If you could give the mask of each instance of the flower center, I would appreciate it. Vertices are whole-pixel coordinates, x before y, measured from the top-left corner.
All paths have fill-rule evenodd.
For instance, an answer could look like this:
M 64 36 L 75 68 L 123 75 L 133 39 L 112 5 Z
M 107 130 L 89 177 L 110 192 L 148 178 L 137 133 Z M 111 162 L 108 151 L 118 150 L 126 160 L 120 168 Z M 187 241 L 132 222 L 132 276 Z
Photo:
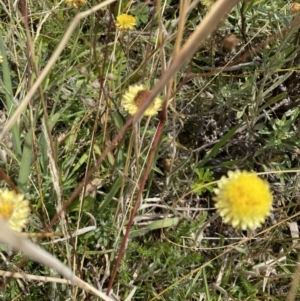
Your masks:
M 2 200 L 2 202 L 0 204 L 0 216 L 6 220 L 9 220 L 13 213 L 14 209 L 11 203 L 12 202 L 10 202 L 6 200 Z
M 141 105 L 146 101 L 150 94 L 150 91 L 148 90 L 142 90 L 138 92 L 137 93 L 134 98 L 134 100 L 133 100 L 137 107 L 140 108 Z M 153 101 L 149 107 L 151 107 L 155 104 L 154 103 Z

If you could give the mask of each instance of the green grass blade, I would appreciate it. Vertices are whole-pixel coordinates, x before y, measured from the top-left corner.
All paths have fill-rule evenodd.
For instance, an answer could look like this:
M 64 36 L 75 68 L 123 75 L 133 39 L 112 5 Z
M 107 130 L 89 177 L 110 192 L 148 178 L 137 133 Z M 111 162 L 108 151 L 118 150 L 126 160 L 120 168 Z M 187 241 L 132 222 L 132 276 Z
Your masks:
M 237 124 L 236 126 L 231 129 L 228 133 L 221 138 L 219 142 L 217 142 L 213 148 L 211 150 L 197 166 L 197 168 L 203 167 L 211 158 L 215 156 L 221 147 L 226 144 L 229 139 L 234 135 L 236 131 L 240 128 L 241 124 Z
M 150 231 L 158 229 L 167 228 L 174 226 L 178 224 L 179 220 L 176 216 L 175 218 L 168 218 L 160 220 L 155 221 L 150 223 L 150 224 L 143 228 L 131 231 L 129 236 L 130 238 L 142 236 L 149 232 Z
M 4 43 L 2 36 L 2 32 L 0 32 L 0 51 L 3 58 L 2 66 L 3 74 L 3 81 L 5 89 L 3 89 L 3 93 L 5 93 L 6 104 L 9 115 L 9 119 L 14 113 L 15 109 L 13 102 L 13 94 L 11 78 L 10 74 L 10 70 L 7 59 L 5 46 Z M 19 129 L 17 124 L 16 122 L 12 128 L 12 138 L 14 147 L 18 156 L 21 156 L 21 149 L 20 134 Z
M 32 133 L 28 132 L 26 136 L 21 161 L 19 173 L 18 183 L 18 187 L 20 191 L 24 193 L 28 184 L 28 178 L 31 171 L 30 168 L 33 156 L 33 144 Z
M 112 202 L 112 198 L 116 195 L 120 188 L 123 180 L 123 178 L 121 175 L 116 181 L 107 195 L 105 199 L 101 204 L 98 211 L 100 214 L 106 207 L 106 206 Z

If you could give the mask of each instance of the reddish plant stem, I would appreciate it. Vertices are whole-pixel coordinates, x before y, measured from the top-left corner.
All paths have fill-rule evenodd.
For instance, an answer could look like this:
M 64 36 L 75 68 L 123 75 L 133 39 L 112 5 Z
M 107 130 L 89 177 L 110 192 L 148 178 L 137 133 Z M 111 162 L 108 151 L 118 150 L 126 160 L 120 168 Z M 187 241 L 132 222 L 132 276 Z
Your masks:
M 158 147 L 163 130 L 166 117 L 167 105 L 167 101 L 164 102 L 164 107 L 161 113 L 160 117 L 160 121 L 158 125 L 155 137 L 150 152 L 148 162 L 145 169 L 143 176 L 140 183 L 138 192 L 134 207 L 131 211 L 125 234 L 115 263 L 113 271 L 109 281 L 106 294 L 109 295 L 111 289 L 113 285 L 122 257 L 123 256 L 129 235 L 131 229 L 133 224 L 133 220 L 139 207 L 142 194 L 147 180 L 150 172 L 155 155 L 156 151 Z
M 12 180 L 10 178 L 3 170 L 0 166 L 0 178 L 4 179 L 5 182 L 9 185 L 11 189 L 16 190 L 14 191 L 19 192 L 16 186 Z
M 52 219 L 46 230 L 46 231 L 50 232 L 51 227 L 54 225 L 59 218 L 62 213 L 66 210 L 79 194 L 86 183 L 88 183 L 93 174 L 97 171 L 108 154 L 110 152 L 118 145 L 118 143 L 123 137 L 126 133 L 128 129 L 131 125 L 133 121 L 134 116 L 132 116 L 126 123 L 120 131 L 98 159 L 94 167 L 91 168 L 87 173 L 84 179 L 80 182 L 67 201 L 62 208 Z

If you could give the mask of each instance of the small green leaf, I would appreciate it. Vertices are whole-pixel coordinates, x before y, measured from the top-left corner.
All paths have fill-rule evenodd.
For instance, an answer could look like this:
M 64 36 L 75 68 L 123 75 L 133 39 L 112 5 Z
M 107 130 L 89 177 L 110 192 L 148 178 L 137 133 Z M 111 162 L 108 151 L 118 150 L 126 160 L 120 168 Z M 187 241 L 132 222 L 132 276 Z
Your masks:
M 94 208 L 95 200 L 95 199 L 89 196 L 88 196 L 84 198 L 83 202 L 82 211 L 85 212 L 90 212 Z M 68 211 L 71 212 L 77 212 L 79 211 L 81 206 L 80 201 L 81 200 L 77 199 L 68 207 Z
M 191 185 L 191 187 L 195 193 L 199 194 L 200 195 L 207 191 L 213 192 L 213 188 L 211 185 L 205 186 L 205 185 L 214 180 L 213 173 L 213 172 L 208 169 L 200 168 L 201 169 L 196 169 L 195 171 L 198 177 Z

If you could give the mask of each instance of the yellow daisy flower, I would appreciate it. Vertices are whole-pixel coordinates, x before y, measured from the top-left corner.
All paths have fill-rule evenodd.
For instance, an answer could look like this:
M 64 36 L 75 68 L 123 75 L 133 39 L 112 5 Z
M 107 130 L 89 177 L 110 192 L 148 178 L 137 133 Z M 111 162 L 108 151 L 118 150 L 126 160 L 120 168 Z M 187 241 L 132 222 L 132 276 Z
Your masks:
M 29 202 L 26 200 L 24 200 L 24 196 L 15 192 L 16 191 L 10 191 L 6 189 L 4 190 L 0 190 L 0 217 L 7 221 L 10 228 L 16 231 L 20 232 L 25 225 L 28 221 L 28 216 L 30 211 L 29 206 Z
M 292 3 L 290 8 L 292 13 L 298 13 L 300 10 L 300 3 L 295 2 L 293 3 Z
M 85 5 L 87 1 L 85 0 L 65 0 L 66 4 L 70 7 L 79 8 Z
M 253 172 L 249 172 L 245 171 L 241 172 L 238 170 L 234 172 L 230 171 L 228 173 L 228 178 L 224 176 L 221 179 L 218 184 L 218 188 L 215 189 L 216 196 L 214 199 L 216 202 L 215 206 L 219 214 L 224 218 L 224 222 L 230 224 L 234 227 L 244 230 L 249 229 L 253 230 L 262 224 L 270 213 L 273 198 L 268 183 L 260 178 Z
M 136 24 L 136 18 L 134 16 L 126 14 L 122 14 L 117 17 L 117 21 L 115 23 L 116 27 L 120 30 L 132 30 Z
M 147 89 L 142 85 L 133 85 L 135 86 L 130 86 L 126 93 L 124 95 L 122 99 L 121 103 L 125 110 L 129 112 L 130 115 L 134 115 L 140 107 L 150 94 L 150 91 Z M 161 108 L 163 103 L 163 101 L 159 98 L 155 98 L 152 103 L 147 109 L 144 114 L 146 116 L 151 116 L 156 115 Z

